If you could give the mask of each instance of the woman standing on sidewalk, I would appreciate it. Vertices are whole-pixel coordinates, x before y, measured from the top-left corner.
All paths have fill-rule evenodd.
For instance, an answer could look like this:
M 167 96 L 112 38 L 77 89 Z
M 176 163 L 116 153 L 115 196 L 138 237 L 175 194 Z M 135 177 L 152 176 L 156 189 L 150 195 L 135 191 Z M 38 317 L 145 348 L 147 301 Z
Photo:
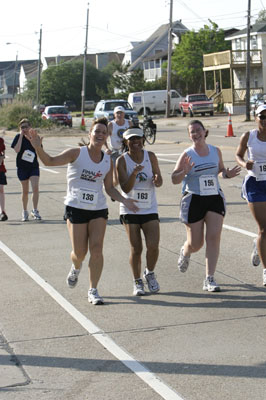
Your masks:
M 261 259 L 263 266 L 263 285 L 266 286 L 266 105 L 260 105 L 256 111 L 256 117 L 258 128 L 245 133 L 241 136 L 240 143 L 236 152 L 236 159 L 239 165 L 247 170 L 247 174 L 244 180 L 242 188 L 242 195 L 247 200 L 251 212 L 258 226 L 258 238 L 254 239 L 253 250 L 251 257 L 251 261 L 254 266 L 258 266 Z M 243 158 L 247 151 L 247 161 Z
M 219 184 L 218 173 L 224 178 L 232 178 L 239 175 L 241 169 L 237 166 L 231 169 L 225 169 L 220 149 L 206 143 L 206 138 L 209 134 L 200 120 L 192 120 L 188 126 L 189 137 L 192 142 L 192 146 L 186 149 L 177 161 L 176 166 L 172 174 L 172 180 L 173 184 L 183 183 L 184 191 L 180 207 L 180 214 L 182 221 L 186 226 L 187 238 L 180 251 L 180 256 L 178 260 L 178 267 L 181 272 L 186 272 L 188 267 L 191 253 L 198 252 L 204 243 L 204 224 L 206 227 L 206 276 L 203 283 L 203 290 L 213 292 L 220 291 L 220 287 L 215 281 L 214 276 L 219 254 L 221 232 L 226 209 L 224 196 Z
M 127 152 L 120 156 L 117 162 L 118 177 L 122 192 L 125 197 L 134 199 L 138 201 L 139 212 L 134 213 L 124 204 L 120 204 L 120 220 L 126 230 L 130 243 L 131 248 L 130 253 L 130 263 L 133 275 L 133 295 L 140 296 L 145 294 L 143 282 L 141 275 L 141 263 L 142 245 L 141 230 L 143 231 L 147 248 L 146 257 L 146 268 L 144 272 L 143 277 L 147 284 L 150 292 L 155 293 L 161 290 L 155 276 L 154 271 L 159 253 L 159 221 L 155 188 L 161 186 L 163 182 L 157 159 L 154 153 L 144 150 L 144 137 L 143 130 L 139 128 L 130 128 L 124 132 L 123 137 L 128 148 Z
M 0 212 L 0 221 L 4 221 L 8 220 L 8 217 L 5 211 L 5 199 L 4 186 L 7 185 L 6 172 L 5 163 L 4 165 L 5 153 L 5 146 L 4 139 L 0 137 Z
M 11 145 L 17 154 L 16 161 L 17 171 L 17 175 L 22 187 L 22 203 L 23 207 L 22 216 L 22 221 L 24 222 L 29 220 L 29 214 L 27 209 L 28 203 L 29 186 L 29 182 L 31 183 L 32 191 L 32 200 L 33 208 L 31 212 L 31 216 L 36 220 L 42 220 L 38 210 L 39 192 L 39 178 L 40 174 L 39 165 L 36 152 L 27 136 L 29 132 L 30 128 L 30 124 L 28 119 L 22 119 L 19 123 L 20 132 L 15 137 Z
M 104 145 L 108 135 L 107 130 L 108 119 L 102 118 L 93 122 L 89 135 L 89 143 L 81 147 L 68 149 L 56 156 L 51 156 L 45 152 L 42 146 L 42 141 L 35 131 L 30 131 L 28 137 L 38 154 L 43 163 L 48 166 L 60 166 L 68 164 L 67 175 L 67 195 L 65 199 L 67 225 L 72 245 L 72 250 L 71 255 L 72 265 L 69 273 L 67 277 L 67 283 L 70 288 L 74 288 L 78 281 L 78 276 L 84 259 L 89 249 L 90 253 L 89 265 L 90 277 L 90 287 L 88 293 L 88 301 L 95 305 L 104 303 L 103 298 L 99 294 L 97 288 L 103 268 L 103 244 L 108 213 L 106 198 L 103 192 L 104 186 L 106 193 L 114 199 L 122 203 L 133 212 L 138 210 L 134 200 L 126 199 L 113 187 L 112 171 L 112 161 L 107 153 L 102 151 L 102 146 Z

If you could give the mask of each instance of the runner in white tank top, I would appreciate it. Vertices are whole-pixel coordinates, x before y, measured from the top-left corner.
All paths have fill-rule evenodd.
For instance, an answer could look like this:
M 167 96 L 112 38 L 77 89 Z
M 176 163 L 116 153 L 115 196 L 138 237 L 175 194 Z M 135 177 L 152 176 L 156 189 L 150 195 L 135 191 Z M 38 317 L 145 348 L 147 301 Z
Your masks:
M 118 106 L 114 108 L 114 119 L 108 123 L 108 138 L 106 144 L 107 151 L 111 156 L 113 163 L 113 182 L 114 186 L 118 186 L 118 179 L 116 167 L 116 161 L 118 157 L 122 154 L 123 148 L 123 134 L 128 128 L 132 127 L 132 122 L 126 119 L 125 118 L 125 110 L 123 106 Z
M 117 162 L 118 176 L 123 195 L 129 198 L 138 200 L 139 211 L 134 214 L 125 206 L 120 207 L 120 221 L 125 227 L 130 243 L 131 248 L 130 255 L 130 263 L 133 275 L 133 294 L 138 296 L 146 294 L 141 276 L 141 261 L 142 245 L 141 230 L 143 231 L 147 250 L 146 255 L 147 264 L 143 277 L 147 284 L 150 292 L 154 293 L 158 292 L 160 288 L 155 276 L 154 271 L 159 253 L 159 222 L 156 197 L 155 192 L 155 187 L 160 187 L 163 182 L 157 159 L 154 153 L 143 150 L 144 140 L 143 131 L 137 127 L 126 130 L 123 136 L 129 150 L 119 158 Z
M 264 104 L 257 107 L 256 114 L 257 129 L 252 130 L 243 134 L 236 152 L 236 159 L 239 165 L 246 169 L 247 173 L 242 186 L 242 195 L 247 200 L 251 212 L 258 226 L 258 237 L 254 239 L 253 246 L 253 250 L 251 254 L 251 262 L 253 266 L 258 266 L 261 262 L 263 266 L 263 285 L 266 286 L 266 200 L 266 105 Z M 247 160 L 244 159 L 245 153 L 247 153 Z
M 42 141 L 35 131 L 30 131 L 30 140 L 39 157 L 44 164 L 50 166 L 59 166 L 68 164 L 67 177 L 68 182 L 67 195 L 65 200 L 66 208 L 65 216 L 67 221 L 67 225 L 72 245 L 72 250 L 71 254 L 72 264 L 70 271 L 67 277 L 67 283 L 70 288 L 74 288 L 78 281 L 78 277 L 82 263 L 86 256 L 89 247 L 90 250 L 89 268 L 90 276 L 90 287 L 88 293 L 88 301 L 95 305 L 104 303 L 103 299 L 98 292 L 97 287 L 103 268 L 103 255 L 102 251 L 108 213 L 105 197 L 103 193 L 103 185 L 108 195 L 118 201 L 123 203 L 132 211 L 139 211 L 133 199 L 126 199 L 113 187 L 112 178 L 112 163 L 109 155 L 103 152 L 102 148 L 106 141 L 107 137 L 107 120 L 103 118 L 98 120 L 94 121 L 89 135 L 90 142 L 82 148 L 73 148 L 66 150 L 58 155 L 53 157 L 46 153 L 42 147 Z

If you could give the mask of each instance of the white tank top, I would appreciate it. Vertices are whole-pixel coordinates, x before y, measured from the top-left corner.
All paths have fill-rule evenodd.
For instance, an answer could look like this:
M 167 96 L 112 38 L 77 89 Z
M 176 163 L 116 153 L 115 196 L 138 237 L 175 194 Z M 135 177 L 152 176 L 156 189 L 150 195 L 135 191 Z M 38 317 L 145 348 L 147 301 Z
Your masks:
M 64 204 L 76 208 L 90 210 L 99 210 L 107 208 L 106 198 L 103 192 L 104 179 L 110 168 L 110 156 L 103 152 L 103 159 L 98 163 L 93 162 L 90 157 L 87 146 L 82 146 L 80 149 L 80 154 L 74 162 L 68 164 L 67 173 L 67 194 L 65 198 Z
M 123 134 L 129 127 L 129 122 L 126 118 L 125 121 L 123 125 L 119 125 L 113 120 L 111 121 L 112 127 L 112 135 L 108 137 L 108 144 L 110 148 L 112 151 L 119 150 L 122 148 Z
M 256 169 L 259 167 L 258 162 L 260 162 L 264 165 L 266 165 L 266 142 L 259 140 L 257 136 L 258 132 L 256 129 L 249 131 L 249 138 L 247 144 L 248 150 L 247 148 L 248 159 L 254 161 L 255 163 L 253 169 L 247 171 L 249 175 L 256 177 L 257 176 Z
M 158 213 L 157 201 L 156 198 L 155 187 L 153 181 L 153 174 L 152 167 L 149 156 L 148 151 L 144 150 L 144 155 L 142 163 L 139 164 L 145 167 L 137 174 L 135 184 L 132 190 L 127 194 L 122 191 L 122 195 L 127 198 L 133 198 L 139 201 L 135 204 L 139 207 L 139 211 L 136 214 L 147 214 Z M 136 164 L 131 158 L 127 152 L 123 156 L 125 160 L 126 164 L 127 174 L 129 176 L 131 175 Z M 135 214 L 135 213 L 127 208 L 120 202 L 120 214 Z

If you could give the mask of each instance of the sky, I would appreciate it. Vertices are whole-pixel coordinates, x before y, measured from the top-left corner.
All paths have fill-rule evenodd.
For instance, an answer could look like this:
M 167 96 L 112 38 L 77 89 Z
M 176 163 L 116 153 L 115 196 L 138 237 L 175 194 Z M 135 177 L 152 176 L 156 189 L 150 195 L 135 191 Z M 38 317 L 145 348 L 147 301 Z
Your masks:
M 42 43 L 41 54 L 42 58 L 63 55 L 74 55 L 84 54 L 86 34 L 86 28 L 87 8 L 89 11 L 88 36 L 87 53 L 114 51 L 124 53 L 131 48 L 130 42 L 146 40 L 160 25 L 168 23 L 170 14 L 170 0 L 91 0 L 87 1 L 81 0 L 9 0 L 4 2 L 1 8 L 0 41 L 0 61 L 22 60 L 31 59 L 38 59 L 40 31 L 42 28 Z M 197 30 L 203 27 L 210 19 L 224 29 L 235 27 L 242 30 L 247 24 L 247 18 L 248 0 L 173 0 L 173 21 L 180 20 L 189 29 Z M 266 0 L 251 0 L 251 23 L 254 23 L 259 11 L 266 8 Z

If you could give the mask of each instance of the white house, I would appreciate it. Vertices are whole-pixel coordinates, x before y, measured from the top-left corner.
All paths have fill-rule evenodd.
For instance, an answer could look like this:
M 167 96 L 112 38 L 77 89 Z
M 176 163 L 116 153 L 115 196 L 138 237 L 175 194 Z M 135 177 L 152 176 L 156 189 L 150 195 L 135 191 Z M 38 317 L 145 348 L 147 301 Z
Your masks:
M 231 41 L 231 50 L 217 53 L 205 54 L 203 62 L 204 65 L 205 91 L 209 97 L 213 97 L 215 101 L 223 103 L 226 111 L 233 113 L 245 113 L 246 83 L 247 37 L 247 28 L 234 33 L 225 39 Z M 266 92 L 266 22 L 260 22 L 252 25 L 250 31 L 250 95 Z M 218 81 L 220 85 L 220 91 L 217 95 L 215 91 L 215 83 Z

